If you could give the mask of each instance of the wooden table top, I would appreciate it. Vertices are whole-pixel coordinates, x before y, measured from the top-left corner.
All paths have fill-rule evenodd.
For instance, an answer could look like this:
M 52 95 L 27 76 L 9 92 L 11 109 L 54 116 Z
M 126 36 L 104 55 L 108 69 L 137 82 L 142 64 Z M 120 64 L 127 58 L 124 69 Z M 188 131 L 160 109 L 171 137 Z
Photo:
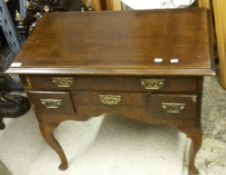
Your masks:
M 108 11 L 100 12 L 60 12 L 45 14 L 35 29 L 29 37 L 9 69 L 5 72 L 13 73 L 68 74 L 90 74 L 113 75 L 197 75 L 213 75 L 214 73 L 212 66 L 213 52 L 209 26 L 208 13 L 206 9 L 197 9 L 152 10 L 138 11 L 128 11 L 112 12 Z M 154 58 L 163 58 L 163 63 L 156 63 Z M 170 59 L 178 59 L 179 63 L 170 63 Z

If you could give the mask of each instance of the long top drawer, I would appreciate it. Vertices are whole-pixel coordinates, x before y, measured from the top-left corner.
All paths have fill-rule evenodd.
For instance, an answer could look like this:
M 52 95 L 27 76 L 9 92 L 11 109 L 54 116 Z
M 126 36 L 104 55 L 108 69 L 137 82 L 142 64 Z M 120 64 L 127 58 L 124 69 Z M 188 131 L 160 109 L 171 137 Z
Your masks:
M 30 75 L 23 78 L 26 88 L 30 89 L 61 90 L 74 90 L 91 91 L 89 90 L 96 91 L 137 91 L 142 92 L 151 91 L 174 92 L 182 91 L 187 92 L 197 92 L 198 77 L 140 77 L 118 76 L 74 76 L 42 75 L 44 76 L 36 75 Z

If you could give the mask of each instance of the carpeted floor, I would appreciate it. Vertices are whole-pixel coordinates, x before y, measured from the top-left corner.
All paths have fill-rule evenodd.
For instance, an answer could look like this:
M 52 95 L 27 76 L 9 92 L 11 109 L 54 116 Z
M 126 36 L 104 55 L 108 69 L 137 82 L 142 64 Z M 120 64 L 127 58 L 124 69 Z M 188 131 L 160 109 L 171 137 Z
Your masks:
M 111 116 L 94 118 L 86 122 L 80 122 L 68 121 L 60 125 L 56 130 L 56 136 L 64 149 L 69 161 L 69 170 L 62 172 L 58 170 L 59 159 L 50 147 L 45 143 L 40 134 L 38 129 L 37 122 L 31 110 L 26 116 L 13 120 L 7 120 L 7 129 L 0 134 L 0 158 L 11 171 L 15 175 L 79 175 L 122 175 L 126 174 L 135 175 L 139 174 L 146 175 L 166 175 L 181 175 L 183 170 L 184 149 L 186 140 L 183 134 L 179 133 L 174 129 L 163 127 L 148 125 L 121 117 Z
M 187 175 L 186 167 L 183 167 L 185 151 L 187 140 L 183 133 L 179 133 L 174 129 L 161 126 L 148 125 L 120 117 L 113 116 L 94 118 L 86 122 L 82 122 L 68 121 L 61 124 L 56 130 L 55 134 L 64 149 L 69 161 L 69 170 L 62 172 L 57 169 L 59 160 L 55 153 L 43 140 L 38 129 L 37 121 L 31 111 L 24 116 L 16 119 L 6 119 L 5 121 L 7 128 L 0 132 L 0 158 L 14 175 L 107 175 L 122 175 L 126 174 L 131 175 Z M 197 158 L 196 163 L 202 175 L 226 175 L 226 114 L 226 91 L 221 89 L 214 77 L 206 77 L 204 83 L 204 91 L 202 115 L 202 120 L 204 136 L 202 147 Z
M 204 135 L 202 147 L 197 157 L 196 163 L 200 170 L 201 175 L 226 175 L 226 90 L 222 89 L 219 85 L 215 78 L 211 77 L 206 77 L 204 83 L 203 97 L 202 112 L 202 123 Z

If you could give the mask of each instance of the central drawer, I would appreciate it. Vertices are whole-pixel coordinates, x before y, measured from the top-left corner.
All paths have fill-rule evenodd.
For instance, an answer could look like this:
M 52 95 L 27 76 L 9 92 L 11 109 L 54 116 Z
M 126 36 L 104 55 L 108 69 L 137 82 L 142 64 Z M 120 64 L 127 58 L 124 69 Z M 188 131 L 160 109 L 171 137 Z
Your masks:
M 119 92 L 134 91 L 142 92 L 149 91 L 175 92 L 181 91 L 188 92 L 197 92 L 197 87 L 198 77 L 145 77 L 139 76 L 141 77 L 135 76 L 69 76 L 47 75 L 28 75 L 24 80 L 27 88 L 32 89 L 66 90 L 90 91 L 121 91 Z
M 87 116 L 98 116 L 105 113 L 115 113 L 122 114 L 127 117 L 136 119 L 140 119 L 141 113 L 147 113 L 148 104 L 147 99 L 148 101 L 148 93 L 124 92 L 88 92 L 84 91 L 82 92 L 74 91 L 73 93 L 72 91 L 73 101 L 75 106 L 78 113 Z
M 104 92 L 74 92 L 73 94 L 73 98 L 75 105 L 75 106 L 80 105 L 98 105 L 111 107 L 126 106 L 146 106 L 147 104 L 147 98 L 148 94 L 142 93 L 132 93 Z

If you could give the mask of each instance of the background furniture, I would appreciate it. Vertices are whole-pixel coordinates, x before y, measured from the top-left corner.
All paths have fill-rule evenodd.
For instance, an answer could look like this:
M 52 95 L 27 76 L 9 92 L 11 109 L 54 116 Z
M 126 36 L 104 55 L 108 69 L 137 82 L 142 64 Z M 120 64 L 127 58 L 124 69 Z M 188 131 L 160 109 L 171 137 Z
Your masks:
M 121 10 L 121 1 L 119 0 L 82 0 L 86 5 L 92 7 L 95 11 L 108 10 Z
M 0 0 L 0 47 L 0 72 L 4 71 L 10 64 L 13 60 L 15 56 L 15 55 L 20 49 L 22 45 L 21 41 L 19 39 L 17 32 L 15 28 L 13 19 L 14 17 L 15 10 L 17 7 L 18 2 L 15 3 L 15 1 L 5 2 L 5 0 Z M 19 0 L 21 1 L 23 0 Z
M 0 0 L 0 27 L 1 27 L 3 31 L 7 41 L 9 45 L 9 46 L 14 53 L 16 53 L 20 50 L 21 46 L 21 42 L 20 42 L 14 25 L 10 14 L 8 9 L 7 5 L 6 5 L 4 0 Z
M 30 108 L 30 104 L 27 98 L 21 95 L 9 94 L 10 89 L 8 85 L 7 79 L 9 79 L 9 77 L 2 75 L 0 75 L 0 130 L 5 128 L 5 126 L 3 122 L 3 117 L 14 118 L 21 116 L 27 112 Z
M 94 10 L 98 11 L 103 10 L 119 10 L 123 9 L 123 1 L 119 0 L 83 0 L 83 1 L 86 5 L 92 7 Z M 192 4 L 194 0 L 190 0 L 187 4 L 187 2 L 180 2 L 180 5 L 177 0 L 177 3 L 173 2 L 168 1 L 167 0 L 165 4 L 164 1 L 160 0 L 152 0 L 151 4 L 155 3 L 158 4 L 162 6 L 161 8 L 178 8 L 179 5 L 181 9 L 181 5 L 188 4 Z M 147 8 L 149 7 L 144 5 L 142 9 L 149 9 Z M 138 4 L 139 3 L 143 3 L 145 1 L 141 1 L 137 0 Z M 132 0 L 135 1 L 137 1 L 136 0 Z M 131 3 L 134 4 L 134 2 Z M 145 0 L 147 1 L 149 0 Z M 134 9 L 136 9 L 135 7 Z M 138 7 L 137 9 L 139 9 Z
M 205 7 L 211 10 L 213 16 L 215 27 L 216 36 L 217 48 L 218 56 L 219 60 L 220 76 L 221 84 L 223 88 L 226 88 L 226 13 L 225 9 L 226 5 L 226 1 L 224 0 L 199 0 L 199 4 L 201 7 Z

